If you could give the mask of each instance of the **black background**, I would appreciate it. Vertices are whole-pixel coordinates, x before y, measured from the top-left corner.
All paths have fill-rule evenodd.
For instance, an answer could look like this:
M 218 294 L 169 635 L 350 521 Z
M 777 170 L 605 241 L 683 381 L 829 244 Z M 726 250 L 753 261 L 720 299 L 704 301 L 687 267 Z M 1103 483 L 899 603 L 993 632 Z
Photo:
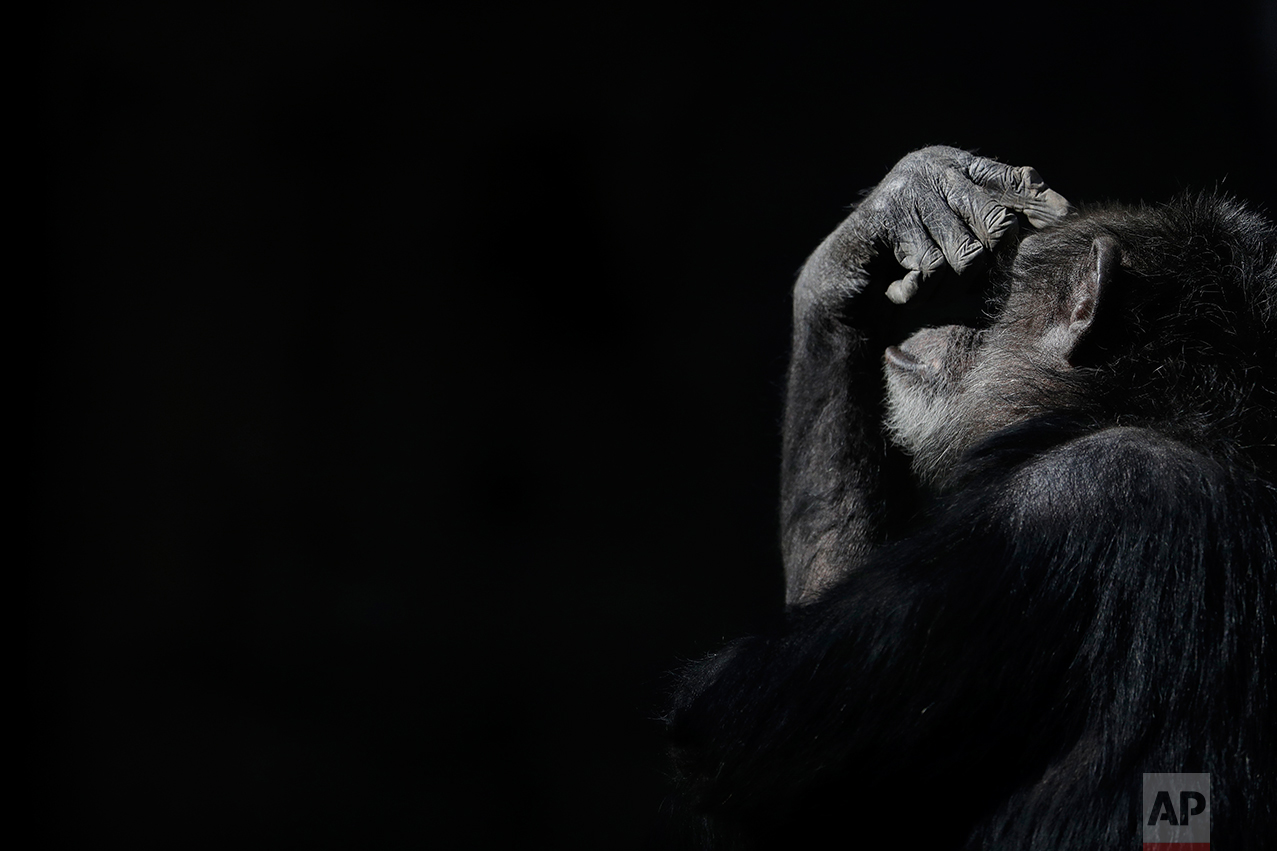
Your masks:
M 646 831 L 663 792 L 659 715 L 670 668 L 762 623 L 780 608 L 774 510 L 790 284 L 806 255 L 901 154 L 928 143 L 954 144 L 1037 169 L 1072 201 L 1157 199 L 1217 184 L 1262 204 L 1277 198 L 1277 15 L 1259 5 L 1216 3 L 1210 16 L 1073 3 L 1056 15 L 989 6 L 938 11 L 905 2 L 819 13 L 741 7 L 722 13 L 602 7 L 435 13 L 393 3 L 215 4 L 58 5 L 41 32 L 42 298 L 37 311 L 37 553 L 28 635 L 35 652 L 35 813 L 47 844 L 77 848 L 110 836 L 143 848 L 209 845 L 400 848 L 456 833 L 468 847 L 632 848 Z

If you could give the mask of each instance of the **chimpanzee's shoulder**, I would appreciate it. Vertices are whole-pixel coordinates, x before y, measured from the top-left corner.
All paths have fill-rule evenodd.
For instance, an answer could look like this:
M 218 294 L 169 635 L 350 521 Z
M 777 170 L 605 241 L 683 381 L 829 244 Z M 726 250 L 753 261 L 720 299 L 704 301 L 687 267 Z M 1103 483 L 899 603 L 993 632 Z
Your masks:
M 1181 441 L 1153 429 L 1128 426 L 1112 426 L 1068 440 L 1040 456 L 1038 461 L 1048 467 L 1056 465 L 1123 477 L 1149 476 L 1159 479 L 1185 469 L 1208 470 L 1220 473 L 1226 472 L 1227 464 Z
M 1249 470 L 1149 428 L 1111 427 L 1067 440 L 1026 460 L 1013 471 L 1004 486 L 1004 497 L 1023 510 L 1041 513 L 1044 509 L 1058 516 L 1105 518 L 1100 525 L 1109 526 L 1116 517 L 1146 525 L 1162 523 L 1180 525 L 1186 517 L 1203 522 L 1223 511 L 1266 511 L 1271 502 L 1271 488 Z

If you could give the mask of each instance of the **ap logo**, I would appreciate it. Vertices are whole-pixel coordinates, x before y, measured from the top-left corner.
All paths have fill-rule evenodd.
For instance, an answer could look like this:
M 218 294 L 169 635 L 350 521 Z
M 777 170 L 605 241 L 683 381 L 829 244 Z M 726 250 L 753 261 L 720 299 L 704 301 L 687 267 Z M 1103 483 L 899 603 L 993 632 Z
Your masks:
M 1143 851 L 1209 851 L 1210 803 L 1209 774 L 1145 773 L 1143 777 Z

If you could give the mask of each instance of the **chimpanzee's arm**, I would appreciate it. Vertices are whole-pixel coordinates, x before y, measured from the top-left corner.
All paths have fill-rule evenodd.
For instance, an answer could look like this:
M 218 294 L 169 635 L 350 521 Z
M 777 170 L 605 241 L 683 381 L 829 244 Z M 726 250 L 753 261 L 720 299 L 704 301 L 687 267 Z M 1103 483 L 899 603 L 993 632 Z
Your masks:
M 795 288 L 793 342 L 788 384 L 782 468 L 782 526 L 787 604 L 807 603 L 861 564 L 881 538 L 890 503 L 883 467 L 887 455 L 881 428 L 883 387 L 881 360 L 886 342 L 876 336 L 889 300 L 900 304 L 912 297 L 921 281 L 946 264 L 959 272 L 1016 226 L 1013 210 L 1023 211 L 1035 226 L 1055 222 L 1069 210 L 1066 200 L 1046 186 L 1032 169 L 1010 167 L 954 148 L 930 147 L 906 156 L 807 261 Z M 871 280 L 871 260 L 888 248 L 906 272 L 900 280 Z

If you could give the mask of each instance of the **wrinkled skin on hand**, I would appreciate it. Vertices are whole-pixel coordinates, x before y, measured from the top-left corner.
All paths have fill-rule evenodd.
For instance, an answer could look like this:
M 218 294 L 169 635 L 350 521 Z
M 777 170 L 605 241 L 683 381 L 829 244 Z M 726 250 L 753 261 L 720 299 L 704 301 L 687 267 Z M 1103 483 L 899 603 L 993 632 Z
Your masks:
M 994 248 L 1002 238 L 1016 230 L 1017 222 L 1014 212 L 1022 212 L 1037 229 L 1058 222 L 1071 210 L 1065 198 L 1049 188 L 1033 168 L 1010 166 L 951 147 L 933 146 L 906 155 L 858 207 L 855 216 L 862 218 L 865 229 L 887 244 L 907 273 L 888 287 L 886 296 L 899 305 L 914 297 L 920 283 L 946 264 L 960 274 L 983 252 Z

